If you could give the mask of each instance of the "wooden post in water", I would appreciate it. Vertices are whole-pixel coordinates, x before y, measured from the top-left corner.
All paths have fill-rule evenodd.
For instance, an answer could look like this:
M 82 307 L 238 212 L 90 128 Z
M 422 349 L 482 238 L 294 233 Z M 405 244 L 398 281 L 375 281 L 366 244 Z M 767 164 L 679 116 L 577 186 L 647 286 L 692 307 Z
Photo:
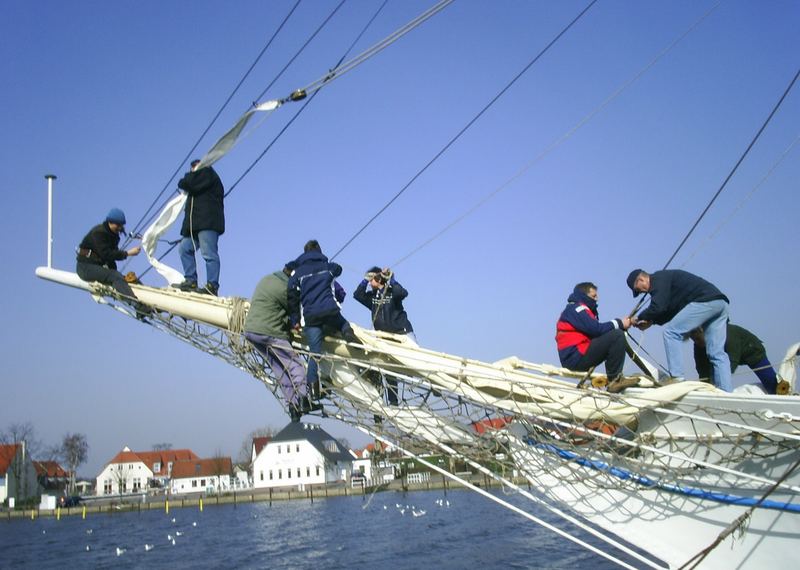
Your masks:
M 309 490 L 311 502 L 313 504 L 314 499 L 313 494 L 313 485 L 310 485 L 309 488 Z
M 271 508 L 272 504 L 272 497 L 273 489 L 271 486 L 269 489 L 269 505 Z

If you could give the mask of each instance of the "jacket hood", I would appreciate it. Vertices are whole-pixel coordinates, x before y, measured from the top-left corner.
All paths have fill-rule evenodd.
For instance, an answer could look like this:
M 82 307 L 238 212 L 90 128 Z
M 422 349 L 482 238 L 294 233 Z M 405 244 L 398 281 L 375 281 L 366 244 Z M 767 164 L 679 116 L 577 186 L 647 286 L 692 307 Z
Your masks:
M 319 262 L 328 263 L 328 258 L 322 252 L 318 251 L 311 251 L 301 254 L 295 261 L 298 266 L 302 265 L 309 262 Z
M 593 313 L 597 314 L 597 301 L 588 296 L 587 294 L 580 290 L 581 289 L 576 288 L 568 298 L 568 303 L 577 303 L 586 305 Z

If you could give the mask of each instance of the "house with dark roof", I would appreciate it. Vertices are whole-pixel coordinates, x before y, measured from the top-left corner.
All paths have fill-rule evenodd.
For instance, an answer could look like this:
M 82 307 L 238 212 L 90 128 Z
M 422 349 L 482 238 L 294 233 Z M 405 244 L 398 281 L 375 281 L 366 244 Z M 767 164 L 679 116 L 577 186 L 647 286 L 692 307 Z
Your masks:
M 299 486 L 310 484 L 322 484 L 349 480 L 354 456 L 339 442 L 318 425 L 301 422 L 292 422 L 272 437 L 260 451 L 253 462 L 253 485 L 257 488 Z
M 12 444 L 0 444 L 0 502 L 4 503 L 10 499 L 15 503 L 38 497 L 40 491 L 33 462 L 27 454 L 24 442 Z
M 176 494 L 194 493 L 201 492 L 209 494 L 227 490 L 231 488 L 232 483 L 231 479 L 233 470 L 231 457 L 216 457 L 208 459 L 182 460 L 175 462 L 172 468 L 170 485 L 171 493 Z
M 176 449 L 136 452 L 130 450 L 127 446 L 106 464 L 103 470 L 96 479 L 97 496 L 133 493 L 140 493 L 149 488 L 167 487 L 174 466 L 178 461 L 193 460 L 199 460 L 198 456 L 189 449 Z

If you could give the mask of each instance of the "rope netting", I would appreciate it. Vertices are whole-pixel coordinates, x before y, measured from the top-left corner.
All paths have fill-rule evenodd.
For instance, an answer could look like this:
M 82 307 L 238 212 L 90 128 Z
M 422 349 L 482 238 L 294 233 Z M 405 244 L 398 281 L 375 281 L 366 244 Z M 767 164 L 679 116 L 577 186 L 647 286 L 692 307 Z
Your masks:
M 786 464 L 800 452 L 800 418 L 789 412 L 788 398 L 741 398 L 732 403 L 712 386 L 698 382 L 685 382 L 657 388 L 628 390 L 620 395 L 575 385 L 584 375 L 553 366 L 528 363 L 512 358 L 491 364 L 422 349 L 403 337 L 353 327 L 362 345 L 327 336 L 323 355 L 312 355 L 298 337 L 293 345 L 303 359 L 315 358 L 319 364 L 322 410 L 318 412 L 378 435 L 416 453 L 445 453 L 483 465 L 506 477 L 521 476 L 536 482 L 538 488 L 575 482 L 595 490 L 646 488 L 722 502 L 737 500 L 724 490 L 733 490 L 745 502 L 776 483 L 784 472 Z M 225 361 L 261 381 L 288 410 L 280 388 L 279 371 L 272 371 L 262 355 L 243 337 L 243 324 L 249 304 L 245 299 L 203 296 L 203 303 L 218 306 L 227 315 L 228 327 L 216 326 L 160 310 L 146 317 L 148 324 Z M 111 288 L 94 284 L 95 297 L 134 317 L 135 313 Z M 780 483 L 778 490 L 793 496 L 800 490 L 800 474 Z M 168 295 L 196 300 L 197 294 L 175 292 Z M 642 376 L 640 386 L 654 385 Z

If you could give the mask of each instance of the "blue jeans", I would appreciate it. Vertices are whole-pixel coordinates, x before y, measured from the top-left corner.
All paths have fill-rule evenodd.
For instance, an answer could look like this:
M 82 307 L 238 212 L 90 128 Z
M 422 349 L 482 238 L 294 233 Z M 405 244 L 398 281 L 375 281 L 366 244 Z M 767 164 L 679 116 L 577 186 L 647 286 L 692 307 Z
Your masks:
M 729 392 L 733 390 L 729 357 L 724 349 L 726 338 L 729 305 L 724 299 L 705 302 L 692 302 L 685 306 L 663 329 L 663 336 L 669 372 L 672 377 L 683 378 L 682 345 L 691 330 L 703 326 L 705 336 L 706 352 L 713 369 L 712 377 L 717 388 Z
M 197 283 L 198 279 L 195 257 L 195 253 L 198 247 L 206 263 L 207 282 L 219 287 L 220 259 L 218 252 L 218 245 L 219 233 L 212 230 L 202 230 L 197 233 L 194 239 L 187 237 L 183 237 L 179 247 L 179 251 L 186 281 Z
M 322 351 L 322 343 L 327 329 L 342 333 L 346 336 L 354 334 L 349 323 L 341 314 L 337 314 L 326 317 L 320 322 L 315 323 L 315 326 L 307 325 L 303 327 L 303 332 L 309 347 L 310 354 L 308 359 L 307 374 L 307 381 L 310 386 L 318 381 L 318 356 Z

